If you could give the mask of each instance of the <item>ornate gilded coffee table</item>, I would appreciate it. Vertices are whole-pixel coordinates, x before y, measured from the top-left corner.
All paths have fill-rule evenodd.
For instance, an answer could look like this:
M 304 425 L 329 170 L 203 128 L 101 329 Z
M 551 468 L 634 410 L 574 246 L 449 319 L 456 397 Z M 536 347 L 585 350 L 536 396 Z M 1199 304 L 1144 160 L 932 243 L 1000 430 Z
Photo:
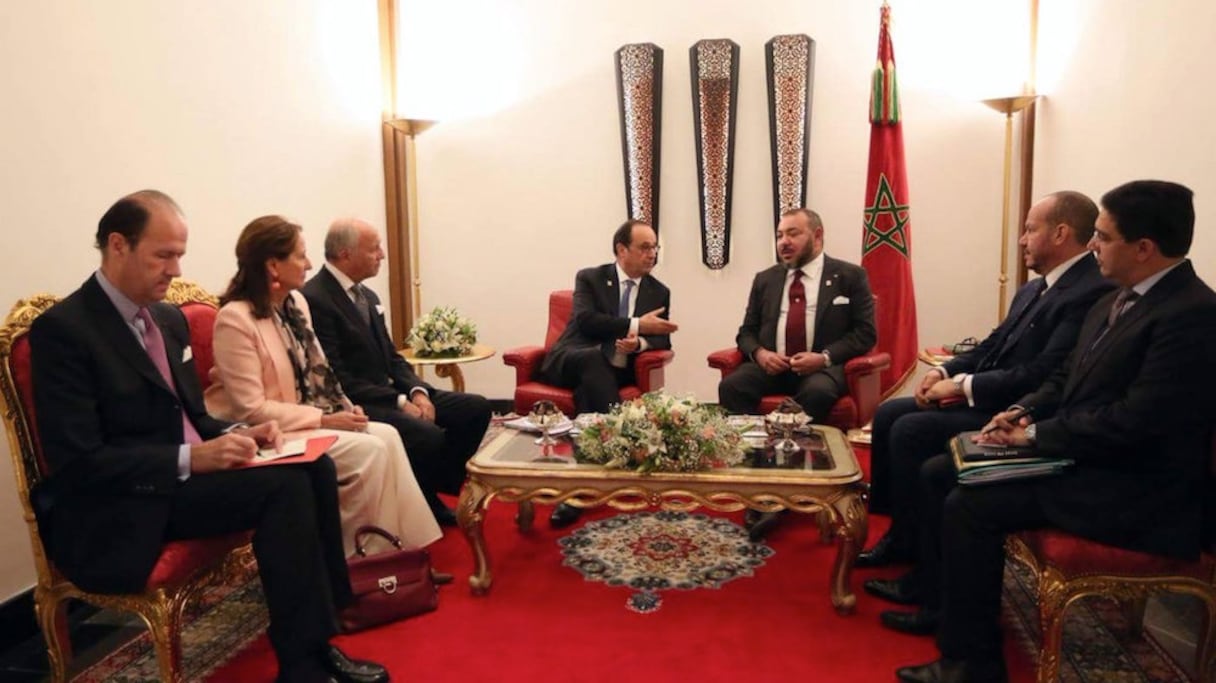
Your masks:
M 839 614 L 852 614 L 857 599 L 850 587 L 850 570 L 867 536 L 866 487 L 857 460 L 840 430 L 829 427 L 814 427 L 826 447 L 814 457 L 779 466 L 772 462 L 755 462 L 757 466 L 722 468 L 697 473 L 638 473 L 573 462 L 568 441 L 564 441 L 565 463 L 533 462 L 541 454 L 534 435 L 507 429 L 467 462 L 468 478 L 460 497 L 456 516 L 473 552 L 474 571 L 469 580 L 473 594 L 485 594 L 493 583 L 491 564 L 482 529 L 485 510 L 492 499 L 520 503 L 516 520 L 521 532 L 529 529 L 533 521 L 533 503 L 552 504 L 563 502 L 581 508 L 608 505 L 618 510 L 632 511 L 654 506 L 672 510 L 687 511 L 703 507 L 718 511 L 736 511 L 746 508 L 767 512 L 784 509 L 816 514 L 825 541 L 837 540 L 837 554 L 829 579 L 831 601 Z

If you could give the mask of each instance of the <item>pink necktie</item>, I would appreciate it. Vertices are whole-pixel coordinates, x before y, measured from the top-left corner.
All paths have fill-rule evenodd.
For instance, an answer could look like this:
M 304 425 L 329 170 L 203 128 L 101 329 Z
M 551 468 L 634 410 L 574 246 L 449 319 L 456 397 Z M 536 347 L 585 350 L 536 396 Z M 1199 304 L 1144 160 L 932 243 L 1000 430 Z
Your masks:
M 147 354 L 165 381 L 170 390 L 177 396 L 175 384 L 170 371 L 165 344 L 162 334 L 146 308 L 140 308 L 136 316 L 143 322 L 143 338 Z M 184 439 L 187 444 L 194 444 L 201 443 L 202 439 L 188 417 L 183 406 L 181 413 Z

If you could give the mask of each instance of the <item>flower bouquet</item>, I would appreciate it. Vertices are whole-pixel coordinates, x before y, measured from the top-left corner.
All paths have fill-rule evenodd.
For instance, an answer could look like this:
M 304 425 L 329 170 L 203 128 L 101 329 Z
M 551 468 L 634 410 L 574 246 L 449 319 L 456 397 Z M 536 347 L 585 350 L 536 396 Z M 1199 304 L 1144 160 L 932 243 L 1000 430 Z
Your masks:
M 475 325 L 451 307 L 437 307 L 416 322 L 407 339 L 407 343 L 418 357 L 455 357 L 469 354 L 477 340 Z
M 608 414 L 595 416 L 586 422 L 575 442 L 575 456 L 578 461 L 599 464 L 609 468 L 630 468 L 642 473 L 656 471 L 687 472 L 737 465 L 743 461 L 747 450 L 740 428 L 729 423 L 724 413 L 718 407 L 701 405 L 692 396 L 674 397 L 659 390 L 613 407 Z

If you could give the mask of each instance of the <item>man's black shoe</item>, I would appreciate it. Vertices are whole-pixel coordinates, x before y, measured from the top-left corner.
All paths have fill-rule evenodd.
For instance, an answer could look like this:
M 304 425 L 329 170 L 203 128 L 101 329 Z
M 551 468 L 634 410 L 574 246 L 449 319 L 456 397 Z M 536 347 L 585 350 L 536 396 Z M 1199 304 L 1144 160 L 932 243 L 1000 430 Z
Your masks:
M 748 532 L 749 540 L 753 542 L 757 542 L 763 539 L 767 533 L 773 529 L 779 521 L 784 511 L 770 512 L 762 512 L 748 509 L 745 513 L 744 520 L 744 525 Z
M 875 544 L 871 549 L 861 552 L 856 559 L 854 564 L 854 568 L 868 568 L 883 567 L 898 564 L 910 564 L 916 559 L 910 544 L 888 531 Z
M 923 636 L 934 635 L 937 631 L 940 620 L 938 612 L 922 609 L 912 612 L 890 610 L 880 613 L 880 623 L 887 628 L 899 632 L 911 635 Z
M 912 582 L 905 577 L 895 579 L 870 579 L 863 583 L 864 590 L 869 594 L 894 604 L 910 606 L 918 606 L 922 601 L 910 585 Z
M 999 660 L 978 665 L 966 661 L 946 659 L 944 658 L 927 664 L 901 668 L 896 671 L 897 679 L 903 683 L 1007 683 L 1008 679 L 1003 661 Z
M 558 529 L 570 526 L 576 522 L 580 517 L 582 513 L 582 509 L 563 503 L 561 503 L 555 508 L 550 516 L 549 521 L 551 528 Z
M 384 683 L 389 681 L 389 676 L 385 668 L 381 665 L 370 661 L 353 659 L 349 657 L 334 645 L 328 645 L 322 653 L 322 660 L 325 667 L 337 680 L 347 683 Z

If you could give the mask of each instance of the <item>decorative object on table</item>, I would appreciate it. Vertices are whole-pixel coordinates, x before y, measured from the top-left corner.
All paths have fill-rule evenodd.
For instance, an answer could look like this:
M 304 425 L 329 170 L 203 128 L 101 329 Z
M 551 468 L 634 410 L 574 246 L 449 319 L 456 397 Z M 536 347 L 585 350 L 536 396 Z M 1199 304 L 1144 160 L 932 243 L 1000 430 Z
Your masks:
M 807 185 L 808 147 L 810 131 L 815 42 L 807 34 L 773 36 L 765 45 L 774 210 L 774 216 L 770 228 L 778 223 L 784 211 L 805 206 Z M 771 239 L 772 229 L 765 231 L 766 237 Z M 774 257 L 779 261 L 775 248 Z
M 435 610 L 438 606 L 438 592 L 433 580 L 430 556 L 426 549 L 404 549 L 399 538 L 376 526 L 368 525 L 359 528 L 355 534 L 356 555 L 347 561 L 351 585 L 355 601 L 340 612 L 339 620 L 344 633 L 351 633 Z M 363 541 L 365 535 L 379 535 L 394 545 L 394 550 L 367 556 Z
M 870 128 L 869 152 L 863 217 L 862 266 L 866 269 L 874 298 L 884 304 L 875 310 L 875 321 L 882 350 L 890 353 L 890 364 L 881 374 L 880 389 L 884 399 L 894 394 L 911 377 L 916 366 L 919 345 L 911 259 L 910 205 L 902 130 L 902 116 L 898 92 L 895 60 L 890 31 L 890 8 L 885 2 L 881 8 L 876 63 L 871 75 L 869 116 Z
M 437 307 L 418 320 L 410 332 L 407 343 L 417 356 L 435 358 L 463 356 L 471 353 L 477 340 L 477 330 L 474 324 L 451 307 Z
M 663 600 L 658 591 L 675 589 L 688 591 L 703 588 L 718 588 L 735 579 L 752 576 L 776 551 L 763 543 L 750 543 L 744 529 L 728 519 L 701 514 L 671 511 L 643 511 L 590 522 L 558 541 L 563 557 L 563 565 L 575 569 L 588 581 L 602 582 L 610 586 L 625 586 L 637 590 L 626 601 L 627 609 L 641 613 L 653 612 L 661 606 Z
M 689 48 L 700 207 L 702 262 L 711 269 L 722 269 L 729 261 L 731 208 L 731 193 L 733 181 L 733 155 L 735 138 L 739 63 L 739 46 L 729 39 L 709 39 L 699 41 Z
M 647 222 L 658 234 L 659 200 L 662 78 L 663 50 L 652 43 L 626 44 L 615 52 L 615 62 L 628 218 Z
M 689 472 L 736 465 L 743 462 L 747 449 L 740 428 L 732 424 L 718 406 L 700 405 L 693 396 L 675 397 L 660 390 L 616 405 L 608 414 L 595 417 L 580 433 L 575 441 L 575 456 L 578 461 L 600 464 L 609 468 L 632 469 L 642 473 L 655 471 Z
M 535 403 L 528 415 L 528 420 L 540 430 L 541 436 L 538 443 L 541 447 L 541 455 L 532 462 L 566 462 L 562 458 L 556 457 L 553 452 L 553 448 L 556 442 L 551 435 L 551 430 L 569 419 L 558 408 L 553 401 L 542 400 Z
M 787 460 L 802 449 L 793 438 L 795 432 L 805 430 L 812 420 L 794 399 L 786 397 L 777 408 L 765 416 L 765 422 L 770 436 L 782 439 L 774 445 L 774 452 L 784 455 Z

